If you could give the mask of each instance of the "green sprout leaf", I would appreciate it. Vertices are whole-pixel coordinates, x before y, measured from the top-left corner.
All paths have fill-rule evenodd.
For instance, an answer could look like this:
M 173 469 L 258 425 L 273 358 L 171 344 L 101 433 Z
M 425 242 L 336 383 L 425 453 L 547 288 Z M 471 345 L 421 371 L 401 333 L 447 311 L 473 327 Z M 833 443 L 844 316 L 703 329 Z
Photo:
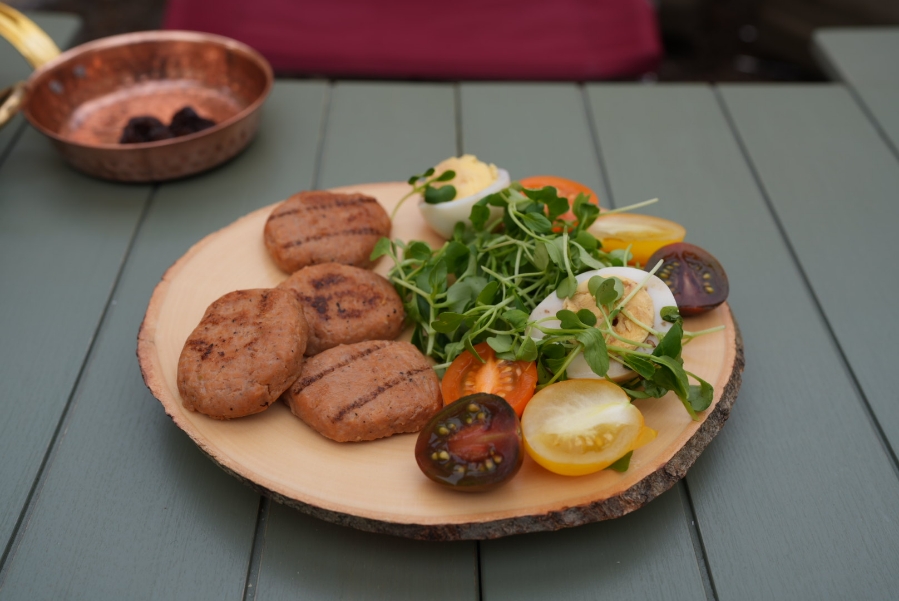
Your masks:
M 436 188 L 431 186 L 426 186 L 424 193 L 424 201 L 429 204 L 439 204 L 451 201 L 456 198 L 456 190 L 454 186 L 450 185 L 447 185 Z
M 519 331 L 524 330 L 529 319 L 529 315 L 523 311 L 516 309 L 514 310 L 507 311 L 502 314 L 502 318 L 510 324 L 514 328 Z
M 378 241 L 373 249 L 369 259 L 374 261 L 382 256 L 389 254 L 392 249 L 392 244 L 390 239 L 382 236 Z
M 546 233 L 552 230 L 551 222 L 541 213 L 530 212 L 525 214 L 522 219 L 526 225 L 530 227 L 534 231 L 538 233 Z
M 477 231 L 483 231 L 490 216 L 490 210 L 487 206 L 479 204 L 475 204 L 471 210 L 469 219 L 472 223 L 473 228 Z
M 676 359 L 680 358 L 682 350 L 683 329 L 681 323 L 675 323 L 653 351 L 653 356 L 658 357 L 664 356 Z
M 414 241 L 406 248 L 404 255 L 405 258 L 412 259 L 419 261 L 427 261 L 431 256 L 433 252 L 428 244 L 418 241 Z
M 477 303 L 481 305 L 489 305 L 493 303 L 493 300 L 499 287 L 499 283 L 495 281 L 488 282 L 477 296 Z
M 570 298 L 574 296 L 577 290 L 578 283 L 575 277 L 569 276 L 564 278 L 563 278 L 556 290 L 556 295 L 560 298 Z
M 542 241 L 538 241 L 535 246 L 534 253 L 534 262 L 536 267 L 541 271 L 545 271 L 549 265 L 550 261 L 549 251 L 546 244 Z
M 431 322 L 431 325 L 434 330 L 440 333 L 449 334 L 453 333 L 465 320 L 466 316 L 463 314 L 447 312 L 444 312 L 439 315 L 437 319 Z
M 698 412 L 704 411 L 710 406 L 713 399 L 713 388 L 709 383 L 692 373 L 688 372 L 688 375 L 699 381 L 699 385 L 690 385 L 688 395 L 688 401 L 694 410 Z
M 661 308 L 660 313 L 661 318 L 665 321 L 671 323 L 676 323 L 683 320 L 676 306 L 666 306 Z
M 541 348 L 543 355 L 551 359 L 562 359 L 566 355 L 566 351 L 565 347 L 561 344 L 557 343 L 547 343 L 549 344 L 544 344 Z
M 579 231 L 573 240 L 576 243 L 588 252 L 593 252 L 599 248 L 599 243 L 598 239 L 587 231 Z
M 617 277 L 605 278 L 597 275 L 590 278 L 588 282 L 588 289 L 595 298 L 597 307 L 609 307 L 623 295 L 624 290 L 623 283 Z
M 589 202 L 589 197 L 583 194 L 579 194 L 573 204 L 572 209 L 577 219 L 579 230 L 586 230 L 596 219 L 599 214 L 599 210 L 598 206 Z
M 577 314 L 572 311 L 566 309 L 562 309 L 556 313 L 556 317 L 559 319 L 561 329 L 580 329 L 584 327 Z
M 587 328 L 576 334 L 576 339 L 584 345 L 583 353 L 586 361 L 593 372 L 601 376 L 605 376 L 609 369 L 610 361 L 604 338 L 600 330 L 593 328 Z
M 447 286 L 447 266 L 445 260 L 441 259 L 434 266 L 428 275 L 428 282 L 432 295 L 445 291 Z
M 469 249 L 466 245 L 451 239 L 444 248 L 444 259 L 447 264 L 448 271 L 459 277 L 464 273 L 468 265 L 468 260 L 470 253 Z
M 627 471 L 629 467 L 630 460 L 633 454 L 633 451 L 630 451 L 623 456 L 608 467 L 607 469 L 622 473 Z
M 538 357 L 538 349 L 535 342 L 531 337 L 526 337 L 515 352 L 515 359 L 522 361 L 536 361 Z
M 594 313 L 587 309 L 580 309 L 576 314 L 581 323 L 589 327 L 595 326 L 597 322 L 597 317 Z
M 595 269 L 600 269 L 607 266 L 592 256 L 591 256 L 587 250 L 579 244 L 575 242 L 573 245 L 578 251 L 578 258 L 583 264 Z
M 636 372 L 643 378 L 650 379 L 654 376 L 656 369 L 652 361 L 637 355 L 631 354 L 623 354 L 622 359 L 627 367 Z
M 501 335 L 497 335 L 486 339 L 487 344 L 497 353 L 505 353 L 511 351 L 512 347 L 512 337 L 508 335 L 505 334 Z

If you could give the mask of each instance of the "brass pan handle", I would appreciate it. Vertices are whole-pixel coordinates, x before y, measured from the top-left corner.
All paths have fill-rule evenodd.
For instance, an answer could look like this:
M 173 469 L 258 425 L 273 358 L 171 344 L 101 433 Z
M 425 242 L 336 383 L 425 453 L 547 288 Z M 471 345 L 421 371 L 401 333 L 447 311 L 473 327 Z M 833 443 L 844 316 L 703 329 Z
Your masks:
M 21 13 L 6 4 L 0 3 L 0 34 L 10 42 L 34 68 L 38 68 L 60 54 L 60 50 L 48 35 L 32 21 Z M 24 83 L 20 82 L 7 89 L 0 91 L 0 127 L 10 120 L 20 107 L 25 91 Z

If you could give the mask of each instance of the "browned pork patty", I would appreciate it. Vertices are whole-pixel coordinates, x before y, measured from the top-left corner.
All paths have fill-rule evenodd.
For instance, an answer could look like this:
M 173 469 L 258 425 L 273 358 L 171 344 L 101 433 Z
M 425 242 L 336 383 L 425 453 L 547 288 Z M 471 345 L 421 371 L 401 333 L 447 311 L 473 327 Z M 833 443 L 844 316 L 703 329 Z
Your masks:
M 281 270 L 291 273 L 309 265 L 328 262 L 342 263 L 367 268 L 371 266 L 370 255 L 379 238 L 390 235 L 391 223 L 386 212 L 374 198 L 360 194 L 343 194 L 324 191 L 304 191 L 292 196 L 277 206 L 270 215 L 264 228 L 264 241 L 269 253 Z
M 404 312 L 402 301 L 390 282 L 381 276 L 365 269 L 336 263 L 325 263 L 302 268 L 278 286 L 294 292 L 302 305 L 309 328 L 309 336 L 306 349 L 306 355 L 313 355 L 341 344 L 347 344 L 369 340 L 388 340 L 396 338 L 403 330 Z
M 396 434 L 419 431 L 442 406 L 439 381 L 427 358 L 408 342 L 396 341 L 370 341 L 336 347 L 307 359 L 301 376 L 284 395 L 293 413 L 322 435 L 339 442 L 372 440 Z
M 299 375 L 302 369 L 308 329 L 301 306 L 295 295 L 288 291 L 275 289 L 252 289 L 235 291 L 224 295 L 209 306 L 199 324 L 186 341 L 178 362 L 177 383 L 185 407 L 217 419 L 241 417 L 263 411 L 282 394 Z

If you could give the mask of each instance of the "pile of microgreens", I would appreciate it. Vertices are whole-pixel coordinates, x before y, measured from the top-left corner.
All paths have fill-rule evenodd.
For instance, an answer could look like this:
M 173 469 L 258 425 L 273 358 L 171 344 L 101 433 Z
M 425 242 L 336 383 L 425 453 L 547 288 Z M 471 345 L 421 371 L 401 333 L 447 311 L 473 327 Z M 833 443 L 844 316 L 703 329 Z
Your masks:
M 371 256 L 372 260 L 387 254 L 395 263 L 388 276 L 402 297 L 408 317 L 415 325 L 412 343 L 439 363 L 434 368 L 441 372 L 465 349 L 479 357 L 473 345 L 486 341 L 500 359 L 537 362 L 538 389 L 567 378 L 565 369 L 581 353 L 594 373 L 605 376 L 611 361 L 618 361 L 635 372 L 635 376 L 621 385 L 632 398 L 660 397 L 673 390 L 693 419 L 712 402 L 712 386 L 683 368 L 682 344 L 705 332 L 685 333 L 677 307 L 663 307 L 661 317 L 674 325 L 664 334 L 634 319 L 625 308 L 629 300 L 646 284 L 643 280 L 623 299 L 623 283 L 617 278 L 590 277 L 587 287 L 602 315 L 601 323 L 591 310 L 561 310 L 553 317 L 532 321 L 529 317 L 535 306 L 550 294 L 569 299 L 578 290 L 575 276 L 588 270 L 627 265 L 629 250 L 602 251 L 600 241 L 587 230 L 599 215 L 599 209 L 581 193 L 571 205 L 551 187 L 531 191 L 516 184 L 480 200 L 471 208 L 470 224 L 456 223 L 452 238 L 436 251 L 424 242 L 380 239 Z M 659 339 L 657 346 L 624 339 L 613 331 L 611 323 L 620 313 Z M 432 202 L 445 202 L 433 195 L 453 186 L 431 187 L 432 182 L 450 181 L 455 175 L 448 171 L 434 178 L 431 170 L 409 179 L 414 193 L 431 194 Z M 575 215 L 573 222 L 560 218 L 571 209 Z M 537 330 L 544 335 L 540 340 L 531 337 Z M 451 201 L 456 189 L 443 194 Z M 613 342 L 636 346 L 632 350 Z M 699 382 L 691 385 L 688 376 Z M 624 211 L 646 203 L 614 211 Z

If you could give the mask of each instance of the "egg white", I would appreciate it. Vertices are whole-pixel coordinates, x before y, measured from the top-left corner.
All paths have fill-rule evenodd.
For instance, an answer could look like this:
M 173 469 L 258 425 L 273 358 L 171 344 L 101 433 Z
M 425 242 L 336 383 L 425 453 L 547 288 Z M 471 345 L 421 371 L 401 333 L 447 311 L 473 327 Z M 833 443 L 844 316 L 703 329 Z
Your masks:
M 671 291 L 661 279 L 642 270 L 630 267 L 608 267 L 597 270 L 589 271 L 576 276 L 579 285 L 597 275 L 607 278 L 614 276 L 640 283 L 649 278 L 643 287 L 647 292 L 652 300 L 654 312 L 653 328 L 663 334 L 671 328 L 672 324 L 663 320 L 660 314 L 661 309 L 666 306 L 677 306 Z M 554 315 L 563 308 L 564 299 L 560 298 L 553 292 L 534 309 L 530 316 L 532 321 Z M 570 379 L 579 378 L 602 379 L 599 375 L 595 374 L 584 359 L 583 354 L 579 354 L 568 367 L 567 374 Z M 623 381 L 633 376 L 634 372 L 611 358 L 607 378 L 614 381 Z M 559 320 L 548 320 L 542 324 L 549 328 L 559 327 Z M 660 339 L 650 333 L 645 342 L 656 345 Z M 531 337 L 537 339 L 541 339 L 545 336 L 539 331 L 533 331 Z
M 423 217 L 431 228 L 445 238 L 449 239 L 452 235 L 455 224 L 460 221 L 470 223 L 469 218 L 472 208 L 477 201 L 484 197 L 497 192 L 509 186 L 511 182 L 509 174 L 505 169 L 497 168 L 497 180 L 485 188 L 471 195 L 443 203 L 435 204 L 429 204 L 424 202 L 423 198 L 419 199 L 418 207 Z M 498 218 L 503 214 L 500 208 L 490 206 L 492 220 Z

